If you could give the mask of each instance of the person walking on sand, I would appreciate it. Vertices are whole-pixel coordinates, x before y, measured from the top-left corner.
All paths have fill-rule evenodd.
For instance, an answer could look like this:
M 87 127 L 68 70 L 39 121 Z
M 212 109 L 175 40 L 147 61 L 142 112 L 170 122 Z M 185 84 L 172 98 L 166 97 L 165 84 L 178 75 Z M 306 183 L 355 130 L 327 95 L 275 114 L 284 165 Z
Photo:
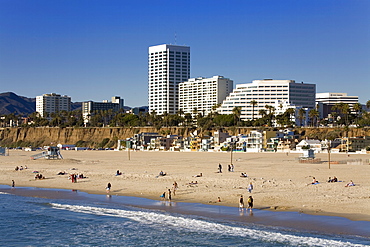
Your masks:
M 243 211 L 244 209 L 244 202 L 243 195 L 241 195 L 239 199 L 239 211 Z
M 15 182 L 16 181 L 12 180 L 12 188 L 16 187 L 15 186 Z
M 249 196 L 248 201 L 248 206 L 247 211 L 249 208 L 251 212 L 252 211 L 253 205 L 253 200 L 252 196 Z
M 222 173 L 222 165 L 219 163 L 218 169 L 219 167 L 219 173 Z
M 111 183 L 108 183 L 107 187 L 106 188 L 107 193 L 109 193 L 111 189 Z
M 253 185 L 251 181 L 250 183 L 247 189 L 248 189 L 248 192 L 251 193 L 253 189 Z
M 178 185 L 176 181 L 174 181 L 173 187 L 173 191 L 174 197 L 177 189 L 178 189 Z

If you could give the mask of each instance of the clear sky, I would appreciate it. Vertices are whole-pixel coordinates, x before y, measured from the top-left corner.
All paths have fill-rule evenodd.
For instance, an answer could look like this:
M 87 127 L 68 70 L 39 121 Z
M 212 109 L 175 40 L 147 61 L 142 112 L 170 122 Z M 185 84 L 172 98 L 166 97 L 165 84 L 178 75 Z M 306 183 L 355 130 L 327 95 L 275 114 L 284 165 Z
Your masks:
M 247 83 L 259 78 L 290 79 L 316 84 L 317 92 L 343 92 L 360 97 L 360 102 L 364 103 L 370 99 L 370 0 L 364 0 L 204 0 L 170 1 L 158 0 L 0 0 L 0 92 L 10 91 L 22 96 L 33 97 L 47 93 L 56 93 L 71 96 L 73 102 L 90 100 L 99 101 L 120 95 L 125 101 L 125 105 L 132 106 L 147 105 L 148 46 L 166 43 L 191 46 L 191 77 L 222 75 L 233 80 L 234 84 Z

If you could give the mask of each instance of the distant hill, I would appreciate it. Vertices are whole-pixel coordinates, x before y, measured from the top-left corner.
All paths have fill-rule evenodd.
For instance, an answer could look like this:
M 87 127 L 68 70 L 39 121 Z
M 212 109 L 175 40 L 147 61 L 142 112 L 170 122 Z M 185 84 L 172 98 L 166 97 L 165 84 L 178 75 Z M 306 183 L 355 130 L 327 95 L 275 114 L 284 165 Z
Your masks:
M 19 96 L 16 94 L 12 92 L 8 92 L 4 93 L 0 93 L 0 115 L 2 115 L 14 113 L 17 115 L 27 115 L 36 111 L 36 98 L 28 98 L 23 96 Z M 82 103 L 80 102 L 76 102 L 71 104 L 71 110 L 74 110 L 81 109 Z
M 9 114 L 14 113 L 18 115 L 27 114 L 31 114 L 29 113 L 35 112 L 36 106 L 36 98 L 29 98 L 21 96 L 19 96 L 14 93 L 10 92 L 5 92 L 7 93 L 1 93 L 0 96 L 0 114 Z

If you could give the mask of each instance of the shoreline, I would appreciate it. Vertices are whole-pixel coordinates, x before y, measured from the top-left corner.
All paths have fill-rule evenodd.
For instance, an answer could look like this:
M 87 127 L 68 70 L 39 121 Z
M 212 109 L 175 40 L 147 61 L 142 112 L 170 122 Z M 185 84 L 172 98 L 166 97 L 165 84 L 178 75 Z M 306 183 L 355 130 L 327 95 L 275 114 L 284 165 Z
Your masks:
M 304 214 L 313 216 L 317 216 L 338 217 L 347 219 L 354 222 L 359 221 L 363 221 L 370 222 L 370 216 L 366 215 L 359 214 L 341 213 L 330 212 L 320 211 L 321 212 L 316 211 L 304 210 L 296 208 L 291 208 L 287 209 L 283 207 L 282 208 L 276 207 L 278 208 L 265 207 L 253 207 L 255 209 L 263 211 L 276 212 L 276 213 L 280 212 L 295 213 Z M 224 202 L 220 203 L 216 201 L 212 202 L 201 202 L 195 199 L 193 200 L 181 200 L 173 199 L 172 202 L 175 203 L 188 203 L 205 205 L 212 206 L 223 206 L 238 209 L 238 205 L 235 203 Z M 92 195 L 107 195 L 107 193 L 102 191 L 90 190 L 81 189 L 77 190 L 64 187 L 37 187 L 39 186 L 32 187 L 28 186 L 26 187 L 20 187 L 23 188 L 50 189 L 51 190 L 66 190 L 77 191 L 85 193 Z M 144 195 L 138 196 L 137 194 L 129 193 L 116 193 L 114 194 L 110 193 L 109 196 L 115 196 L 130 197 L 146 199 L 156 201 L 160 201 L 159 197 L 151 195 Z M 0 186 L 9 186 L 9 190 L 11 188 L 11 184 L 0 184 Z M 165 202 L 169 202 L 166 199 Z
M 356 165 L 336 164 L 329 170 L 325 161 L 327 154 L 317 154 L 325 162 L 321 164 L 299 164 L 296 159 L 300 154 L 266 153 L 234 153 L 235 172 L 227 172 L 227 165 L 230 161 L 230 155 L 226 153 L 205 153 L 197 152 L 193 153 L 173 152 L 132 152 L 130 161 L 127 157 L 127 152 L 107 151 L 62 151 L 64 160 L 30 160 L 29 156 L 36 153 L 20 151 L 11 151 L 10 156 L 0 157 L 2 162 L 0 166 L 0 183 L 10 185 L 13 178 L 17 187 L 29 187 L 52 188 L 82 191 L 93 194 L 106 194 L 105 189 L 108 182 L 112 183 L 111 195 L 131 196 L 157 200 L 162 193 L 172 188 L 172 184 L 177 181 L 179 188 L 172 201 L 190 203 L 200 203 L 206 205 L 217 205 L 237 208 L 240 195 L 249 196 L 246 188 L 251 181 L 254 185 L 254 189 L 251 194 L 255 200 L 255 208 L 275 212 L 295 212 L 313 215 L 342 217 L 355 221 L 370 221 L 370 182 L 367 176 L 370 172 L 370 165 Z M 67 175 L 57 176 L 58 171 L 65 171 L 69 173 L 82 173 L 88 177 L 72 184 Z M 334 175 L 344 182 L 334 183 L 323 182 L 318 185 L 308 185 L 314 175 L 320 182 Z M 369 155 L 353 155 L 349 157 L 344 154 L 332 154 L 332 160 L 343 160 L 357 158 L 368 159 Z M 35 169 L 47 178 L 42 180 L 34 180 Z M 353 179 L 357 186 L 350 188 L 344 187 L 345 183 Z M 15 171 L 14 166 L 27 165 L 27 170 Z M 217 167 L 220 162 L 223 166 L 223 173 L 217 173 Z M 158 177 L 158 172 L 162 170 L 168 174 L 163 177 Z M 246 172 L 249 178 L 242 178 L 238 175 L 242 172 Z M 120 170 L 123 174 L 115 177 L 116 170 Z M 203 177 L 193 177 L 198 173 L 203 173 Z M 197 185 L 188 185 L 192 181 L 198 181 Z M 217 197 L 221 197 L 221 202 L 217 202 Z
M 130 206 L 150 210 L 156 210 L 187 215 L 194 215 L 217 219 L 223 221 L 234 221 L 270 227 L 279 227 L 283 229 L 297 230 L 311 232 L 323 232 L 331 234 L 345 234 L 345 235 L 369 238 L 370 230 L 370 222 L 366 221 L 353 221 L 346 218 L 334 216 L 312 215 L 303 213 L 282 211 L 278 212 L 260 209 L 254 209 L 253 213 L 247 212 L 241 214 L 237 207 L 232 207 L 221 205 L 215 205 L 185 202 L 172 202 L 156 200 L 140 197 L 113 195 L 96 194 L 80 191 L 73 191 L 65 189 L 26 187 L 12 188 L 5 185 L 0 185 L 0 192 L 26 197 L 32 197 L 59 200 L 74 200 L 97 203 L 120 205 Z

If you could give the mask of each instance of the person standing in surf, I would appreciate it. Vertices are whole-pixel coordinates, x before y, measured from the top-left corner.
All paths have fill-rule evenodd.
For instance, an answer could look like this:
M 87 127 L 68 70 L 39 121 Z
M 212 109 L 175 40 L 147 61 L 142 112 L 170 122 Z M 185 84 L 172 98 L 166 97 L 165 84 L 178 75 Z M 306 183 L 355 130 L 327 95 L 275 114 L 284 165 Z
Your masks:
M 107 187 L 106 188 L 107 193 L 109 193 L 111 188 L 111 183 L 108 183 Z
M 244 202 L 243 195 L 241 195 L 239 201 L 239 210 L 242 211 L 244 210 Z
M 251 212 L 253 208 L 253 200 L 252 196 L 249 196 L 248 201 L 248 206 L 247 211 L 249 208 Z
M 171 194 L 171 191 L 172 190 L 168 189 L 168 199 L 170 202 L 172 198 Z

